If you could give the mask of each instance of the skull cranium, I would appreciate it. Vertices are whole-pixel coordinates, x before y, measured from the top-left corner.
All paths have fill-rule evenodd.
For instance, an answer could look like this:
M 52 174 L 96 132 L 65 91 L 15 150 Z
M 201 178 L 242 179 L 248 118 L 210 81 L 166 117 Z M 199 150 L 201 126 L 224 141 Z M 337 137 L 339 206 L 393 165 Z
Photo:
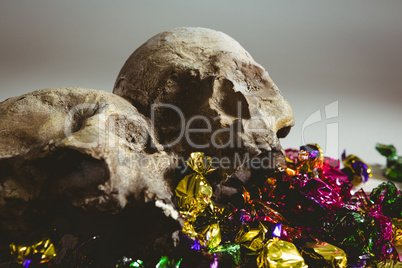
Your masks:
M 236 41 L 222 32 L 201 28 L 184 28 L 175 29 L 158 34 L 147 41 L 130 56 L 121 70 L 115 83 L 114 92 L 132 102 L 139 111 L 153 120 L 160 143 L 167 149 L 185 157 L 193 151 L 203 151 L 212 156 L 227 157 L 235 164 L 234 156 L 248 154 L 250 158 L 267 151 L 282 152 L 278 138 L 285 136 L 294 123 L 293 114 L 289 104 L 282 96 L 279 90 L 263 67 L 254 61 L 248 52 Z

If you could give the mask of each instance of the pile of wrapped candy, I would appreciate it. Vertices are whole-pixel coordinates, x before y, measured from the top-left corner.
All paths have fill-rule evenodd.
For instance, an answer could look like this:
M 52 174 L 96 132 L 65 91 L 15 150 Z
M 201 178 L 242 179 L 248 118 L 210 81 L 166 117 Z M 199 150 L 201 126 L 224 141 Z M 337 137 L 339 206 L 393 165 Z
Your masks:
M 323 155 L 321 148 L 315 144 L 308 144 L 297 150 L 292 149 L 286 150 L 286 163 L 259 173 L 243 184 L 238 184 L 233 192 L 224 198 L 216 194 L 218 188 L 227 184 L 219 170 L 211 169 L 211 158 L 201 153 L 193 153 L 187 163 L 192 172 L 179 180 L 175 193 L 175 202 L 183 220 L 180 244 L 167 256 L 162 256 L 156 267 L 303 267 L 402 267 L 396 247 L 402 245 L 402 194 L 392 182 L 384 182 L 368 194 L 361 189 L 353 193 L 353 187 L 368 180 L 371 175 L 371 168 L 355 155 L 342 155 L 343 169 L 340 168 L 340 161 Z M 57 255 L 50 240 L 46 239 L 31 247 L 11 245 L 11 250 L 17 261 L 25 267 L 30 267 L 31 255 L 39 256 L 37 262 L 46 263 Z M 150 267 L 140 260 L 123 257 L 117 262 L 116 267 Z M 77 259 L 82 258 L 81 263 L 90 265 L 88 258 L 77 253 L 74 257 L 74 264 L 78 263 Z
M 401 244 L 402 194 L 392 182 L 384 182 L 367 195 L 362 189 L 352 194 L 353 186 L 365 181 L 371 176 L 371 168 L 355 155 L 342 156 L 344 169 L 340 170 L 340 161 L 323 156 L 319 145 L 309 144 L 297 150 L 286 150 L 287 157 L 286 163 L 241 187 L 240 192 L 231 196 L 225 204 L 215 202 L 213 194 L 214 185 L 208 181 L 208 174 L 213 172 L 210 168 L 210 159 L 201 153 L 193 153 L 188 164 L 194 172 L 181 180 L 176 189 L 177 202 L 178 208 L 184 220 L 183 234 L 189 247 L 203 256 L 207 264 L 200 267 L 396 267 L 401 265 L 395 246 Z M 180 267 L 195 267 L 191 259 L 188 255 L 183 257 Z

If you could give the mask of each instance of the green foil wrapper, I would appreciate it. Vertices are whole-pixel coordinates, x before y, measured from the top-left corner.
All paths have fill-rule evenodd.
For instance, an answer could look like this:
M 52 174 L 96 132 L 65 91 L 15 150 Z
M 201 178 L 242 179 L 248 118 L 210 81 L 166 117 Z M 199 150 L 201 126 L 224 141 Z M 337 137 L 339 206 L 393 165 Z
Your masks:
M 116 265 L 116 268 L 124 268 L 131 267 L 144 268 L 144 263 L 143 261 L 138 259 L 139 260 L 133 260 L 130 258 L 123 256 L 123 257 L 119 259 Z M 77 266 L 80 267 L 82 266 Z M 164 258 L 163 256 L 162 258 Z M 82 267 L 84 267 L 83 265 Z M 163 267 L 162 265 L 161 267 Z
M 308 267 L 305 263 L 302 257 L 296 247 L 293 243 L 274 238 L 267 241 L 267 242 L 259 253 L 257 259 L 257 267 L 262 268 L 280 268 L 285 267 L 300 268 L 304 268 Z
M 402 195 L 398 195 L 398 190 L 394 183 L 390 181 L 386 182 L 380 183 L 380 185 L 373 189 L 372 193 L 370 195 L 370 200 L 379 205 L 383 208 L 381 209 L 383 214 L 389 217 L 402 219 Z
M 166 256 L 162 256 L 160 260 L 156 266 L 156 267 L 161 268 L 179 268 L 182 261 L 181 258 L 179 261 L 171 260 Z M 130 265 L 130 267 L 142 267 L 144 266 L 140 266 Z
M 375 188 L 372 191 L 370 195 L 370 200 L 374 202 L 375 203 L 381 203 L 385 202 L 388 203 L 392 203 L 394 200 L 398 195 L 398 190 L 394 183 L 389 181 L 388 182 L 384 182 L 379 185 Z
M 238 265 L 240 265 L 241 261 L 241 257 L 240 246 L 236 244 L 224 244 L 212 249 L 208 252 L 213 253 L 214 253 L 222 258 L 229 259 L 237 266 Z
M 379 153 L 387 158 L 387 162 L 386 166 L 384 170 L 384 175 L 389 179 L 397 181 L 402 181 L 402 158 L 401 156 L 397 156 L 396 152 L 396 148 L 392 145 L 388 145 L 377 143 L 376 148 Z
M 327 232 L 336 240 L 338 245 L 347 252 L 348 256 L 351 260 L 363 259 L 372 259 L 374 256 L 373 251 L 374 247 L 374 243 L 372 235 L 372 228 L 374 225 L 374 219 L 364 217 L 365 213 L 362 211 L 355 211 L 345 208 L 341 208 L 335 212 L 329 222 L 325 223 Z

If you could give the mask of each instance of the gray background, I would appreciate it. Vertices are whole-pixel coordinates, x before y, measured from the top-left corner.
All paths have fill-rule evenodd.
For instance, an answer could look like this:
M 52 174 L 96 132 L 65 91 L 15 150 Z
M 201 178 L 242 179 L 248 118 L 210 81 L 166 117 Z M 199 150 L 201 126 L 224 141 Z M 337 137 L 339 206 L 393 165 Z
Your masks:
M 200 26 L 222 31 L 239 41 L 259 63 L 265 67 L 293 108 L 296 124 L 287 138 L 282 141 L 283 147 L 297 147 L 304 142 L 316 142 L 326 148 L 328 123 L 337 124 L 338 132 L 332 132 L 330 142 L 339 143 L 339 154 L 345 147 L 348 153 L 356 154 L 371 164 L 384 164 L 386 160 L 374 150 L 375 142 L 392 143 L 402 152 L 401 96 L 402 72 L 402 1 L 339 0 L 335 1 L 237 1 L 233 0 L 217 1 L 133 1 L 75 1 L 29 1 L 1 0 L 0 7 L 0 100 L 42 88 L 76 86 L 111 91 L 117 74 L 127 58 L 137 47 L 159 32 L 181 26 Z M 306 119 L 318 110 L 322 110 L 322 120 L 305 128 L 305 138 L 302 142 L 302 126 Z M 326 120 L 324 112 L 325 106 L 338 100 L 338 116 Z

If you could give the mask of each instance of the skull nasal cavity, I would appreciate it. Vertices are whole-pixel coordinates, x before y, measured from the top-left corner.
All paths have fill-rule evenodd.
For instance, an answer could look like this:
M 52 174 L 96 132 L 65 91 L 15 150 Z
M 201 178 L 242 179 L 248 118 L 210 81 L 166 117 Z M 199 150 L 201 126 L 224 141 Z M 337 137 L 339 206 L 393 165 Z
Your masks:
M 234 86 L 231 81 L 226 79 L 218 78 L 215 82 L 214 94 L 216 94 L 216 99 L 217 103 L 220 103 L 220 106 L 223 112 L 230 116 L 238 118 L 246 119 L 250 119 L 249 107 L 247 101 L 244 96 L 241 92 L 237 92 L 234 90 Z
M 277 137 L 280 138 L 284 138 L 289 134 L 291 127 L 289 126 L 285 127 L 284 127 L 277 131 Z

